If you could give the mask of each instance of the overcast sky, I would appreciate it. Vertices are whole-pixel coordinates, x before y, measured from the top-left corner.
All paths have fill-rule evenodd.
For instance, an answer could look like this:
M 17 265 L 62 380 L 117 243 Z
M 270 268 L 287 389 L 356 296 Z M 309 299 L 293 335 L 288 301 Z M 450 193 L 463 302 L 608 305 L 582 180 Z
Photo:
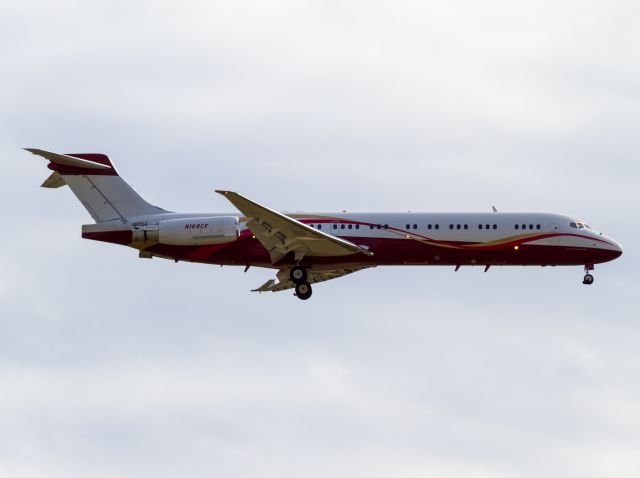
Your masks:
M 4 172 L 0 195 L 4 208 L 0 254 L 0 478 L 65 477 L 341 477 L 546 478 L 639 477 L 640 470 L 640 354 L 638 227 L 640 126 L 640 5 L 634 1 L 291 1 L 0 1 L 0 143 Z M 622 259 L 596 267 L 594 286 L 582 286 L 582 268 L 462 268 L 378 268 L 316 286 L 312 300 L 302 303 L 289 293 L 251 294 L 274 272 L 138 259 L 135 250 L 80 239 L 80 225 L 92 221 L 68 189 L 48 190 L 37 187 L 47 175 L 46 162 L 23 151 L 22 146 L 65 152 L 108 152 L 122 175 L 149 201 L 171 210 L 201 212 L 235 210 L 214 188 L 232 189 L 281 210 L 491 210 L 549 211 L 575 215 L 624 244 Z

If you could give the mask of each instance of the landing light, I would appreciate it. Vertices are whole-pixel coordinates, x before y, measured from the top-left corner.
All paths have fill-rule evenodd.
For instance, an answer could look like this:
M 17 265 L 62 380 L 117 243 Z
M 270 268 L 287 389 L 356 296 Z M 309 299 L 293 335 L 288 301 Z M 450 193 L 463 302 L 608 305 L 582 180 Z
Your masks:
M 517 244 L 515 247 L 514 245 L 514 250 L 517 250 L 515 251 L 519 250 L 519 246 Z

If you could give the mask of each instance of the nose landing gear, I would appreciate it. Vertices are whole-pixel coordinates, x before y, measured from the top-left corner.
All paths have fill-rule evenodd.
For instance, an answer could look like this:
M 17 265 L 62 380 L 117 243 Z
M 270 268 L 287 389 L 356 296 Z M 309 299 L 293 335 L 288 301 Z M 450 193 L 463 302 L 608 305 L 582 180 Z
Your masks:
M 584 268 L 585 272 L 585 275 L 583 279 L 583 284 L 585 285 L 589 285 L 593 284 L 594 280 L 594 276 L 589 272 L 595 269 L 593 264 L 586 264 Z

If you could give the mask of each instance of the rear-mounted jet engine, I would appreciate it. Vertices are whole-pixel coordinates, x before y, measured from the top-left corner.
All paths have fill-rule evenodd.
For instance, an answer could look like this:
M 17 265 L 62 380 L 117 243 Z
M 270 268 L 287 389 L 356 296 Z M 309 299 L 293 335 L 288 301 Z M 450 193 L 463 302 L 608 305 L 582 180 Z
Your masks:
M 239 218 L 235 216 L 217 216 L 215 217 L 198 217 L 162 220 L 155 226 L 147 225 L 143 227 L 134 227 L 133 234 L 133 242 L 155 242 L 163 244 L 183 246 L 192 245 L 208 245 L 225 243 L 234 241 L 240 236 Z

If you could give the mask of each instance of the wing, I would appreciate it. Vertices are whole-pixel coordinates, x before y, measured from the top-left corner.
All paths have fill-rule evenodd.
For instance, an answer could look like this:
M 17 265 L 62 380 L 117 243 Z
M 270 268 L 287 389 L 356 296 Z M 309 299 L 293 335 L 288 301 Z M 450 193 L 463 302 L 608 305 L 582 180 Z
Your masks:
M 215 191 L 223 195 L 249 219 L 247 226 L 260 242 L 269 252 L 272 263 L 276 263 L 290 253 L 294 253 L 296 261 L 300 261 L 304 256 L 315 256 L 328 257 L 343 256 L 361 253 L 370 256 L 374 255 L 371 251 L 353 243 L 325 233 L 308 226 L 301 222 L 252 201 L 234 192 L 233 191 Z
M 373 266 L 365 266 L 361 267 L 348 268 L 329 270 L 308 270 L 308 282 L 312 284 L 338 278 Z M 254 292 L 277 292 L 294 288 L 295 284 L 289 279 L 289 269 L 280 269 L 277 275 L 277 279 L 272 279 L 268 281 L 260 287 L 252 291 Z

